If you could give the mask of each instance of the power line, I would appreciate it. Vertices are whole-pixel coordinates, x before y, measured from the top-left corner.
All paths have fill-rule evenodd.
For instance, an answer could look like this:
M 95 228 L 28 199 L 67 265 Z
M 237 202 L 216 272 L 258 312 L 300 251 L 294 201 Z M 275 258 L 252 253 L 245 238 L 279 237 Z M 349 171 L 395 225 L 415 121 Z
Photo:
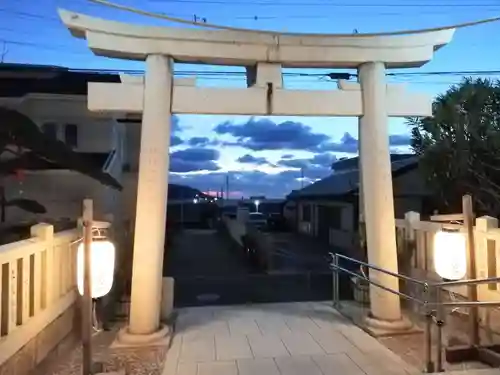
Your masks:
M 442 76 L 467 76 L 474 75 L 487 76 L 500 75 L 500 70 L 465 70 L 461 71 L 442 71 L 420 72 L 399 72 L 387 73 L 386 76 L 395 77 Z M 179 70 L 174 73 L 180 75 L 198 75 L 221 76 L 237 76 L 246 77 L 246 71 L 240 71 L 218 70 L 212 71 L 190 70 Z M 105 73 L 116 74 L 120 73 L 137 74 L 144 74 L 144 70 L 140 69 L 98 69 L 76 68 L 66 68 L 70 71 L 77 72 L 100 73 Z M 326 77 L 330 74 L 334 75 L 343 74 L 348 74 L 353 78 L 357 76 L 357 73 L 341 72 L 337 72 L 329 73 L 325 72 L 321 73 L 295 72 L 288 72 L 284 71 L 282 75 L 290 77 Z
M 88 52 L 83 52 L 69 50 L 68 47 L 61 45 L 46 45 L 38 43 L 34 43 L 21 41 L 18 41 L 7 39 L 0 37 L 0 41 L 6 45 L 15 45 L 27 47 L 31 47 L 44 50 L 51 50 L 60 52 L 64 52 L 68 54 L 74 54 L 90 56 L 92 55 L 89 49 Z
M 251 1 L 216 0 L 169 0 L 165 1 L 161 0 L 148 0 L 149 2 L 167 4 L 171 3 L 184 4 L 211 4 L 237 6 L 273 6 L 277 7 L 284 6 L 288 7 L 293 6 L 341 7 L 348 7 L 355 8 L 364 7 L 362 8 L 371 7 L 375 8 L 384 7 L 402 7 L 406 8 L 415 7 L 427 7 L 432 8 L 449 7 L 453 8 L 460 7 L 466 8 L 479 7 L 499 7 L 499 4 L 494 2 L 490 3 L 418 3 L 418 2 L 406 4 L 398 3 L 358 3 L 312 2 L 299 2 Z
M 314 14 L 308 15 L 300 14 L 272 15 L 266 14 L 262 15 L 256 14 L 246 14 L 234 15 L 230 18 L 238 20 L 253 20 L 257 21 L 262 20 L 291 19 L 331 19 L 333 15 L 327 14 Z M 389 11 L 361 13 L 357 10 L 351 11 L 347 10 L 348 12 L 342 11 L 342 14 L 353 14 L 357 18 L 378 16 L 403 17 L 401 16 L 415 17 L 415 11 L 403 12 L 399 11 Z M 13 10 L 4 8 L 0 8 L 0 12 L 7 13 L 23 18 L 33 18 L 45 21 L 57 22 L 59 27 L 62 26 L 59 18 L 55 17 L 22 11 Z M 221 18 L 219 12 L 212 14 L 204 12 L 203 16 L 196 14 L 182 13 L 184 14 L 167 12 L 166 15 L 178 17 L 204 19 Z M 448 9 L 441 11 L 421 11 L 417 13 L 420 15 L 453 15 Z M 496 12 L 500 11 L 500 4 L 494 8 L 480 8 L 481 12 Z M 455 15 L 463 14 L 463 12 L 457 11 Z M 92 6 L 97 4 L 90 3 Z

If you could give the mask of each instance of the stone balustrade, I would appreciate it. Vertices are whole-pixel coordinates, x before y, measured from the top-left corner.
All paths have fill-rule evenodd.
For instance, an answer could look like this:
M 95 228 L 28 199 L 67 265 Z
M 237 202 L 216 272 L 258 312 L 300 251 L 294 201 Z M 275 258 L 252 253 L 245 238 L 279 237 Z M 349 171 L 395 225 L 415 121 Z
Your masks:
M 6 373 L 27 374 L 49 356 L 53 352 L 61 354 L 62 345 L 67 345 L 68 340 L 74 340 L 78 331 L 75 317 L 77 296 L 76 287 L 76 256 L 78 233 L 76 229 L 55 233 L 53 225 L 43 223 L 31 226 L 31 238 L 0 246 L 0 374 Z

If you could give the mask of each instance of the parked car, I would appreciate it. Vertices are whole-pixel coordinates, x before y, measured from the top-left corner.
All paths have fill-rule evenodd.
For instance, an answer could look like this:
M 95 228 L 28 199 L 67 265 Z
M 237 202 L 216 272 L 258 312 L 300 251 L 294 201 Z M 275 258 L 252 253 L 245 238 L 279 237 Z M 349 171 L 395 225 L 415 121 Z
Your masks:
M 247 222 L 255 227 L 260 230 L 265 229 L 267 226 L 267 220 L 266 216 L 262 213 L 258 212 L 253 212 L 249 214 Z
M 285 217 L 280 213 L 271 213 L 268 218 L 267 221 L 267 226 L 269 230 L 280 231 L 284 231 L 287 229 Z

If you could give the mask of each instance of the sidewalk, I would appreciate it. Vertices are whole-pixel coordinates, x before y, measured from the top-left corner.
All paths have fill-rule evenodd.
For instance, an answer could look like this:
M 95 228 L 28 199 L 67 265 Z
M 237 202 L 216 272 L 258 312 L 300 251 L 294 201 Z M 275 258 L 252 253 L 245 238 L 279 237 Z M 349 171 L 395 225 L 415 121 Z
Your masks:
M 405 375 L 421 373 L 419 369 L 413 368 L 376 340 L 349 322 L 333 309 L 328 302 L 307 302 L 226 307 L 205 307 L 180 309 L 176 324 L 174 341 L 167 355 L 163 375 L 362 375 Z

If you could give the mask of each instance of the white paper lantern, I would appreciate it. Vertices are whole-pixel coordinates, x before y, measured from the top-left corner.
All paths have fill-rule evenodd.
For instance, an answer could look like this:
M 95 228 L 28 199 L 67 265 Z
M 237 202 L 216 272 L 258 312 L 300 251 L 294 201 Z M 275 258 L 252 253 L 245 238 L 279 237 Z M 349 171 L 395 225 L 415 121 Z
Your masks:
M 467 270 L 466 238 L 462 232 L 452 232 L 440 231 L 435 234 L 434 241 L 434 265 L 436 273 L 444 279 L 455 280 L 461 279 L 466 276 Z
M 91 242 L 91 282 L 92 286 L 91 295 L 92 298 L 98 298 L 104 296 L 111 290 L 113 283 L 115 256 L 115 247 L 113 243 L 107 240 L 97 240 Z M 79 293 L 83 296 L 84 263 L 84 246 L 83 242 L 79 244 L 77 252 L 77 284 Z

